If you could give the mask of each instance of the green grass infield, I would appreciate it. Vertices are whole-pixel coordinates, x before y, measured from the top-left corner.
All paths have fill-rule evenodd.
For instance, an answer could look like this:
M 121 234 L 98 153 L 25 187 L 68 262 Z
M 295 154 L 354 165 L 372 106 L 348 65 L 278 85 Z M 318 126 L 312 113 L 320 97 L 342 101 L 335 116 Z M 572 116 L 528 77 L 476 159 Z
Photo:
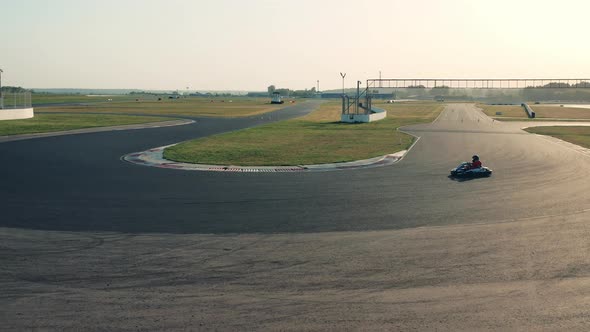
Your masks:
M 556 137 L 557 138 L 586 148 L 590 148 L 590 126 L 544 126 L 542 127 L 534 127 L 525 129 L 527 132 L 544 135 Z
M 527 114 L 523 107 L 519 105 L 496 105 L 478 104 L 477 106 L 481 108 L 486 115 L 501 120 L 539 120 L 541 121 L 550 119 L 567 120 L 583 120 L 590 119 L 590 109 L 584 108 L 579 108 L 555 105 L 540 105 L 529 103 L 529 107 L 534 111 L 536 116 L 535 119 L 529 119 Z
M 35 114 L 34 118 L 29 119 L 9 120 L 0 121 L 0 136 L 53 132 L 89 128 L 137 124 L 158 122 L 176 120 L 172 118 L 137 116 L 109 115 L 82 114 Z
M 352 124 L 340 123 L 340 102 L 331 102 L 322 105 L 318 110 L 302 118 L 264 125 L 257 127 L 185 142 L 166 149 L 163 156 L 167 159 L 180 162 L 222 165 L 238 165 L 243 166 L 266 165 L 270 166 L 315 164 L 344 162 L 365 159 L 388 154 L 407 149 L 415 141 L 412 136 L 396 131 L 400 126 L 433 121 L 440 113 L 444 107 L 441 103 L 428 103 L 373 104 L 388 110 L 388 117 L 381 121 L 362 124 Z
M 137 100 L 129 101 L 119 101 L 92 103 L 81 105 L 65 105 L 44 107 L 38 109 L 44 112 L 75 113 L 104 113 L 150 115 L 175 116 L 216 117 L 246 117 L 274 111 L 292 104 L 291 102 L 295 103 L 306 102 L 303 100 L 288 100 L 284 105 L 276 105 L 270 104 L 270 98 L 226 97 L 214 97 L 210 98 L 200 97 L 194 97 L 175 99 L 162 98 L 162 101 L 152 96 L 143 98 L 138 95 Z

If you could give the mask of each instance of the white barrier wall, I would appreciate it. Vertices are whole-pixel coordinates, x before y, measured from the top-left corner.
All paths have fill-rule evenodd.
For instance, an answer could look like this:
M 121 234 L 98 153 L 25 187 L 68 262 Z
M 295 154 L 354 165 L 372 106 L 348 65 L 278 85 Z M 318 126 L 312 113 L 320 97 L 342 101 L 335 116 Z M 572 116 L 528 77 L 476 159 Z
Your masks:
M 535 112 L 531 109 L 529 105 L 525 103 L 520 104 L 525 108 L 526 111 L 529 118 L 535 118 Z
M 0 109 L 0 120 L 7 120 L 24 119 L 33 118 L 34 116 L 34 109 L 32 108 L 25 108 L 23 109 Z
M 376 108 L 373 108 L 370 114 L 341 114 L 341 122 L 356 123 L 363 122 L 363 123 L 376 121 L 384 119 L 388 116 L 385 110 Z

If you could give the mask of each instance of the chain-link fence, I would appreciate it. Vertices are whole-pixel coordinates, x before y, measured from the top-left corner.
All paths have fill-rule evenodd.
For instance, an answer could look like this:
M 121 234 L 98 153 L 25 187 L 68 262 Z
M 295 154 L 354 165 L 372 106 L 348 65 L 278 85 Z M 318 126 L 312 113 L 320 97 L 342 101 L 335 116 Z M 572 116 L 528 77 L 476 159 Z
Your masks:
M 15 93 L 11 93 L 1 92 L 0 97 L 0 109 L 14 109 L 31 108 L 32 104 L 31 93 L 29 92 Z

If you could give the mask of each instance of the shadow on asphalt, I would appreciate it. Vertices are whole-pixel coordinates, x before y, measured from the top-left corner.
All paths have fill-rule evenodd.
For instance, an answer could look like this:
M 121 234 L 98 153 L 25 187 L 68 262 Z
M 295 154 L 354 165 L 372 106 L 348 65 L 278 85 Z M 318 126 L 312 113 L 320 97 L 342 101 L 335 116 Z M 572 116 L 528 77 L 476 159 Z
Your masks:
M 489 178 L 489 176 L 470 177 L 457 177 L 452 175 L 448 175 L 448 178 L 453 181 L 458 182 L 462 182 L 475 180 L 479 180 Z

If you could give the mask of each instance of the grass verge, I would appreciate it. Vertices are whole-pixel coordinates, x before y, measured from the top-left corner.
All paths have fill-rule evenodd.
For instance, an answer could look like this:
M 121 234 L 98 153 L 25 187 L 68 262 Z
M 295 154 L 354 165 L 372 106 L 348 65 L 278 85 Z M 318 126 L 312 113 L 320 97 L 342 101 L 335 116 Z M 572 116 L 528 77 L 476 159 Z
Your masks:
M 65 94 L 54 94 L 32 93 L 32 102 L 34 107 L 37 104 L 47 104 L 80 103 L 87 103 L 106 102 L 110 99 L 114 101 L 134 101 L 137 97 L 130 95 L 106 95 L 102 96 L 96 95 Z
M 552 118 L 575 119 L 590 119 L 590 109 L 582 108 L 566 107 L 568 106 L 563 107 L 552 105 L 529 105 L 535 113 L 537 118 Z
M 350 124 L 340 123 L 340 104 L 336 102 L 325 103 L 316 111 L 302 118 L 275 123 L 238 131 L 185 142 L 166 149 L 163 156 L 167 159 L 182 162 L 207 164 L 248 166 L 259 165 L 298 165 L 343 162 L 365 159 L 392 153 L 406 149 L 413 143 L 414 137 L 397 131 L 400 126 L 433 121 L 444 107 L 439 103 L 386 104 L 376 106 L 388 109 L 388 117 L 381 121 L 362 124 Z
M 112 115 L 76 114 L 35 114 L 35 117 L 30 119 L 10 120 L 0 121 L 0 136 L 53 132 L 89 128 L 148 123 L 175 120 L 171 118 L 134 116 Z
M 528 119 L 527 113 L 522 106 L 518 105 L 496 105 L 478 104 L 477 106 L 482 109 L 485 114 L 493 118 L 502 119 L 502 117 Z M 500 112 L 502 114 L 496 114 Z
M 199 97 L 175 99 L 163 99 L 159 101 L 153 98 L 145 99 L 138 98 L 138 101 L 116 102 L 107 102 L 84 105 L 65 106 L 45 107 L 39 110 L 46 112 L 87 113 L 109 113 L 132 114 L 195 116 L 220 117 L 243 117 L 261 114 L 279 109 L 288 105 L 273 105 L 269 103 L 270 99 L 241 97 L 233 98 L 205 98 Z
M 590 119 L 590 109 L 569 107 L 563 107 L 552 105 L 541 105 L 529 104 L 529 105 L 536 115 L 535 119 L 529 119 L 523 107 L 518 105 L 496 105 L 478 104 L 477 106 L 481 108 L 485 114 L 499 120 L 539 120 L 541 121 L 549 119 L 570 120 L 579 120 Z M 501 115 L 496 114 L 498 111 Z
M 525 131 L 532 133 L 550 136 L 587 148 L 590 148 L 590 127 L 586 126 L 546 126 L 542 127 L 534 127 L 525 129 Z

